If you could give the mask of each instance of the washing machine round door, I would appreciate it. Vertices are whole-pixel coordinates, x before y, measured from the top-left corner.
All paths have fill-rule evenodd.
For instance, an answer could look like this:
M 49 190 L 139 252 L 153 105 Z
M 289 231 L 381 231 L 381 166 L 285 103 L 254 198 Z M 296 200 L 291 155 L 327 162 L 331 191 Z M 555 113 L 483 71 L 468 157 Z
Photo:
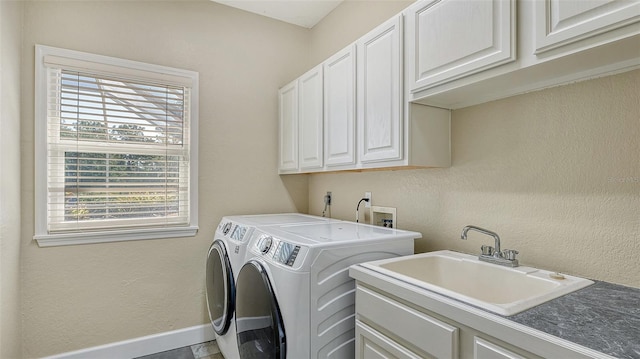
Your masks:
M 261 263 L 251 260 L 246 263 L 240 270 L 236 284 L 237 288 L 236 324 L 238 347 L 241 359 L 255 358 L 260 359 L 284 359 L 286 355 L 286 340 L 283 322 L 276 298 L 270 282 L 269 276 Z
M 215 240 L 209 249 L 206 267 L 206 299 L 210 319 L 215 331 L 218 335 L 222 335 L 226 333 L 232 320 L 235 300 L 235 291 L 233 275 L 230 264 L 225 245 L 221 240 Z

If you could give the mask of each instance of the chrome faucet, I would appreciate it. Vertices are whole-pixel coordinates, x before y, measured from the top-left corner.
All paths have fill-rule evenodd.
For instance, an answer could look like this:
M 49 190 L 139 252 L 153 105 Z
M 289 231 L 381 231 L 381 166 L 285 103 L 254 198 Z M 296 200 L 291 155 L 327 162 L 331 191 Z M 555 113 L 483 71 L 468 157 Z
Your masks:
M 466 240 L 467 238 L 467 233 L 471 230 L 473 230 L 493 237 L 495 242 L 494 247 L 483 245 L 481 247 L 481 255 L 479 256 L 479 260 L 501 265 L 513 267 L 517 267 L 519 265 L 516 257 L 519 252 L 515 250 L 507 250 L 501 251 L 500 239 L 497 233 L 472 225 L 468 225 L 463 228 L 461 235 L 461 239 Z

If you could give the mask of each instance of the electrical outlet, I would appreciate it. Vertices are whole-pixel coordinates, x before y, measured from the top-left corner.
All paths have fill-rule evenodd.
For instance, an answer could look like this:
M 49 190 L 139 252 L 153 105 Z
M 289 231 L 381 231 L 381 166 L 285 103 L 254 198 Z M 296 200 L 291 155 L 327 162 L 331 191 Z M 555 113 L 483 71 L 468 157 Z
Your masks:
M 332 193 L 331 191 L 327 191 L 325 197 L 324 196 L 324 201 L 325 205 L 326 205 L 330 206 L 332 201 Z
M 370 200 L 366 202 L 365 203 L 365 208 L 369 208 L 371 207 L 372 199 L 372 193 L 370 192 L 365 192 L 364 198 L 368 198 Z

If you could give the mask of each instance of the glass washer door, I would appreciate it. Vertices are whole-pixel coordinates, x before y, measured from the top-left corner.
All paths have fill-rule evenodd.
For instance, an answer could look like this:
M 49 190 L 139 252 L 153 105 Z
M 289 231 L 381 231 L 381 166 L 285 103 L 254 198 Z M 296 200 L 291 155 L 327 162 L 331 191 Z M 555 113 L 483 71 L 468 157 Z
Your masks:
M 210 319 L 215 331 L 218 335 L 222 335 L 226 333 L 230 325 L 234 311 L 235 295 L 235 289 L 232 271 L 225 247 L 224 243 L 220 240 L 215 240 L 211 246 L 208 253 L 206 268 L 206 300 Z
M 237 286 L 236 326 L 238 347 L 241 359 L 286 359 L 286 339 L 283 321 L 267 272 L 259 262 L 250 260 L 243 266 L 238 275 Z

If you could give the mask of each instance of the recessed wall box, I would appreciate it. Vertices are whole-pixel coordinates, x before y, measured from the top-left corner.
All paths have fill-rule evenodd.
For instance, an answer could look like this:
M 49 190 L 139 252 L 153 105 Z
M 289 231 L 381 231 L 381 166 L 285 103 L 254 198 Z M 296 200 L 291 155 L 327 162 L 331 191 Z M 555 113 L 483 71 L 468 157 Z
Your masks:
M 396 208 L 392 207 L 375 206 L 371 206 L 370 215 L 370 223 L 374 225 L 392 228 L 397 228 L 396 212 Z

